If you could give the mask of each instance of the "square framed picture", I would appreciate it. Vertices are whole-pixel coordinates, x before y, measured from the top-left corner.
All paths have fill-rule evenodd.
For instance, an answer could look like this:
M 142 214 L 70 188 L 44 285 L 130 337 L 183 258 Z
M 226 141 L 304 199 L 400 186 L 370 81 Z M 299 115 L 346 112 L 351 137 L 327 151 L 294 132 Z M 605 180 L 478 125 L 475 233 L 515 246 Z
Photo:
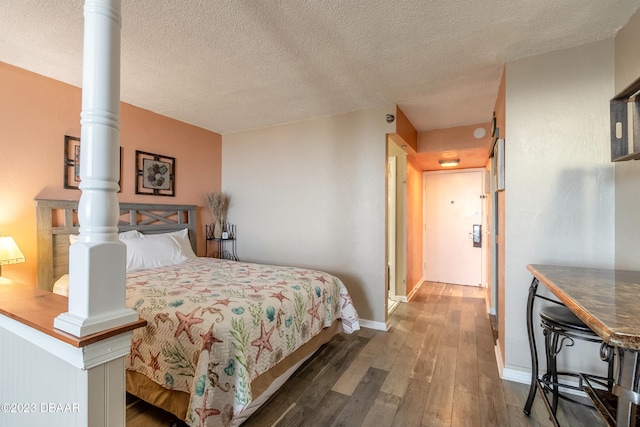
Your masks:
M 64 137 L 64 189 L 77 189 L 80 182 L 80 138 L 66 135 Z
M 136 176 L 135 193 L 160 196 L 175 196 L 175 158 L 147 152 L 136 150 Z
M 65 135 L 64 138 L 64 189 L 78 189 L 81 180 L 80 175 L 80 157 L 81 139 L 73 136 Z M 119 150 L 120 156 L 119 162 L 120 160 L 119 168 L 120 172 L 118 184 L 122 184 L 122 146 Z

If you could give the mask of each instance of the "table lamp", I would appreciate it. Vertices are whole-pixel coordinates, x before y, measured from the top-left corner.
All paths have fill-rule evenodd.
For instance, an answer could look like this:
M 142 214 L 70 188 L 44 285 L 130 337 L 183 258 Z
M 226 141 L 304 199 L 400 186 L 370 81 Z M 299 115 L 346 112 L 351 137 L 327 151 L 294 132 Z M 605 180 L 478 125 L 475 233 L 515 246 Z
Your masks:
M 9 280 L 2 277 L 2 271 L 1 269 L 3 265 L 14 264 L 25 262 L 25 258 L 16 243 L 14 239 L 10 236 L 0 236 L 0 284 L 9 282 Z

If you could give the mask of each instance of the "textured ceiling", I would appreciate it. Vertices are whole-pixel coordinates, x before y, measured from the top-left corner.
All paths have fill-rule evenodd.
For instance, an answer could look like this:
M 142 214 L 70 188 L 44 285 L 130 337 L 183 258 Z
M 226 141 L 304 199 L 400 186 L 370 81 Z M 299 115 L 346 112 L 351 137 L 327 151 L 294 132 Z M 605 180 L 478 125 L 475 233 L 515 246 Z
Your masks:
M 350 0 L 124 0 L 123 6 L 121 99 L 125 102 L 223 134 L 390 104 L 398 104 L 419 131 L 488 122 L 491 117 L 503 66 L 506 61 L 613 37 L 639 7 L 640 0 Z M 79 0 L 0 0 L 0 61 L 81 87 L 82 73 L 83 1 Z

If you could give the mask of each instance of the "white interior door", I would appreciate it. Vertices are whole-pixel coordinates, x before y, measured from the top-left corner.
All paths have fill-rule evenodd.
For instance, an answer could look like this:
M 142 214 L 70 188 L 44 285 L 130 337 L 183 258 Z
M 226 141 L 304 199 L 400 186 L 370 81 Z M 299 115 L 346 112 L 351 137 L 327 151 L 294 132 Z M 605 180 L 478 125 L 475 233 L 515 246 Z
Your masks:
M 461 171 L 444 173 L 425 173 L 425 279 L 429 281 L 476 286 L 482 286 L 482 249 L 473 245 L 473 226 L 482 224 L 482 215 L 483 171 Z

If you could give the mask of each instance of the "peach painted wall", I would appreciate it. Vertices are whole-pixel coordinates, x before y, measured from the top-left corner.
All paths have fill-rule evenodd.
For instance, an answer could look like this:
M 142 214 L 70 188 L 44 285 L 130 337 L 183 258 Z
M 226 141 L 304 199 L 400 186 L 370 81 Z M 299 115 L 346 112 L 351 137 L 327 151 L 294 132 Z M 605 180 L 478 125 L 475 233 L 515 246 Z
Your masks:
M 13 236 L 27 259 L 25 263 L 7 266 L 2 270 L 3 276 L 35 286 L 37 266 L 35 209 L 34 198 L 79 199 L 80 190 L 63 190 L 64 135 L 80 136 L 81 89 L 0 62 L 0 233 Z M 121 104 L 122 190 L 118 197 L 121 202 L 194 204 L 199 206 L 197 217 L 200 231 L 211 219 L 211 215 L 205 204 L 205 193 L 221 189 L 221 159 L 222 139 L 220 135 L 125 103 Z M 146 151 L 176 158 L 176 197 L 135 195 L 135 150 Z M 198 235 L 198 253 L 204 254 L 203 230 Z
M 420 132 L 417 135 L 418 153 L 435 152 L 458 150 L 467 150 L 477 148 L 488 148 L 492 141 L 490 134 L 490 123 L 481 123 L 478 124 Z M 474 131 L 480 127 L 485 128 L 486 134 L 483 138 L 477 139 L 474 135 Z

